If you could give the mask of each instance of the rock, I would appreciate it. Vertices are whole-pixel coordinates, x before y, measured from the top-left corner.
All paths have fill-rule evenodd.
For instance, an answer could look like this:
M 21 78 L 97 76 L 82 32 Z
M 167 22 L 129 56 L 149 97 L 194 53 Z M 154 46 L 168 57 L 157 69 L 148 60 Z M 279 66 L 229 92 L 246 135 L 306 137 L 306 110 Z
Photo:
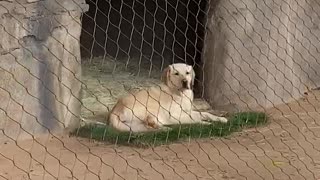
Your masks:
M 254 110 L 265 109 L 280 104 L 289 102 L 298 99 L 303 96 L 306 87 L 318 87 L 320 83 L 319 73 L 320 65 L 316 57 L 319 57 L 319 32 L 314 24 L 320 21 L 320 17 L 316 15 L 316 10 L 313 6 L 319 6 L 313 2 L 303 2 L 282 0 L 276 3 L 270 3 L 262 1 L 253 1 L 247 2 L 227 0 L 223 1 L 213 0 L 211 4 L 208 20 L 207 28 L 208 32 L 205 41 L 205 65 L 204 69 L 205 89 L 205 97 L 214 108 L 219 108 L 231 104 L 238 110 Z
M 0 40 L 0 71 L 1 77 L 7 77 L 0 79 L 0 99 L 4 100 L 0 107 L 0 111 L 6 112 L 5 123 L 0 124 L 4 130 L 5 135 L 17 138 L 28 137 L 50 131 L 53 133 L 60 133 L 64 131 L 72 131 L 79 126 L 79 122 L 81 105 L 81 61 L 80 52 L 81 14 L 89 7 L 85 4 L 85 0 L 75 0 L 71 1 L 63 0 L 56 1 L 48 0 L 26 0 L 28 1 L 17 3 L 12 3 L 5 1 L 0 1 L 0 32 L 2 36 Z

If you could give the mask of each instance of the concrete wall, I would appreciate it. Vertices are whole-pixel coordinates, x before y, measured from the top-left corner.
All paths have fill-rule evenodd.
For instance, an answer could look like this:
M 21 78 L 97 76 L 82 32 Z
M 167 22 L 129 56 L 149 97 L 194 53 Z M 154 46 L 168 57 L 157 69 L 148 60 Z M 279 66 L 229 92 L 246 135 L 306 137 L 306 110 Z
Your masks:
M 205 97 L 216 109 L 235 110 L 260 109 L 267 108 L 279 104 L 288 102 L 301 97 L 308 88 L 316 87 L 320 85 L 320 59 L 320 39 L 320 31 L 319 27 L 320 21 L 320 3 L 312 0 L 211 0 L 210 5 L 209 16 L 207 24 L 208 29 L 205 40 L 204 60 L 205 76 Z
M 35 134 L 47 132 L 49 130 L 59 132 L 65 128 L 71 130 L 78 126 L 78 118 L 80 111 L 81 67 L 79 38 L 80 40 L 81 26 L 80 17 L 82 12 L 88 9 L 83 0 L 44 0 L 40 1 L 36 0 L 10 0 L 8 1 L 0 1 L 0 54 L 0 127 L 5 135 L 15 139 L 22 136 L 31 136 L 27 134 Z

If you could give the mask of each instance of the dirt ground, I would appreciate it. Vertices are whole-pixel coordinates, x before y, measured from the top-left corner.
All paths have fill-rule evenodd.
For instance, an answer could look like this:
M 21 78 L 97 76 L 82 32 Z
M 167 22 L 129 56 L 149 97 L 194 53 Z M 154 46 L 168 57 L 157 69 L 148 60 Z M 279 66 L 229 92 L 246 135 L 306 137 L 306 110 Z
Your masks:
M 320 92 L 315 91 L 299 101 L 267 110 L 271 122 L 265 127 L 250 129 L 225 138 L 220 138 L 197 140 L 192 140 L 185 142 L 145 149 L 113 145 L 108 145 L 81 138 L 50 135 L 31 140 L 11 140 L 7 137 L 2 137 L 0 148 L 0 179 L 83 179 L 93 180 L 122 179 L 134 180 L 139 179 L 218 179 L 247 179 L 251 180 L 266 179 L 294 179 L 298 180 L 305 179 L 320 179 L 320 100 Z M 92 109 L 83 111 L 83 117 L 89 117 L 92 112 L 100 112 L 107 109 L 122 92 L 109 91 L 114 94 L 110 100 L 101 93 L 103 88 L 112 86 L 107 81 L 101 83 L 101 78 L 109 78 L 99 76 L 95 82 L 87 81 L 87 87 L 101 87 L 91 90 L 98 94 L 103 105 L 91 106 L 90 102 L 96 102 L 98 98 L 93 99 L 90 95 L 84 93 L 84 103 Z M 138 78 L 136 83 L 131 83 L 130 87 L 123 87 L 131 76 L 129 72 L 127 76 L 119 77 L 120 84 L 112 84 L 125 90 L 139 88 L 142 82 L 147 86 L 149 82 Z

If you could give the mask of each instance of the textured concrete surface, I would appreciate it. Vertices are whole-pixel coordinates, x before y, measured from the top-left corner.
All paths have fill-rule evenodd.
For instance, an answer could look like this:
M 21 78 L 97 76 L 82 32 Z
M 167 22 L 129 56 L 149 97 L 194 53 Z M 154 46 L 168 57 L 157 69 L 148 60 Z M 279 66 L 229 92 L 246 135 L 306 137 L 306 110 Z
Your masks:
M 18 136 L 18 131 L 19 127 L 27 130 L 31 134 L 43 133 L 49 130 L 62 130 L 64 127 L 73 129 L 77 125 L 80 113 L 81 68 L 80 51 L 80 45 L 79 41 L 81 29 L 80 15 L 86 8 L 84 0 L 71 1 L 57 0 L 33 1 L 18 0 L 14 1 L 0 1 L 0 32 L 1 36 L 0 43 L 0 100 L 0 111 L 7 114 L 0 124 L 0 128 L 5 129 L 4 133 L 13 137 Z
M 320 2 L 312 0 L 211 0 L 207 25 L 207 30 L 204 60 L 205 96 L 210 103 L 216 108 L 235 110 L 258 109 L 268 108 L 300 98 L 307 89 L 320 86 L 320 79 L 318 70 L 320 67 L 319 57 L 320 41 L 320 30 L 318 25 L 320 21 L 319 10 L 320 12 Z

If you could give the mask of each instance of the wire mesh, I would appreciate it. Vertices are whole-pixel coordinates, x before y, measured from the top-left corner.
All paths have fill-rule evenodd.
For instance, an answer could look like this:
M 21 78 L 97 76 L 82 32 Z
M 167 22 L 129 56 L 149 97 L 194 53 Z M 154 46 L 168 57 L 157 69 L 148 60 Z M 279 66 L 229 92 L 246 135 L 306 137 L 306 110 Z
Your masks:
M 0 31 L 2 35 L 0 46 L 0 179 L 297 179 L 320 179 L 319 108 L 319 73 L 320 3 L 316 0 L 179 0 L 68 0 L 0 0 Z M 228 123 L 207 122 L 216 118 L 228 118 Z M 123 125 L 127 132 L 119 132 L 112 120 Z M 176 63 L 183 63 L 191 66 L 172 65 Z M 139 133 L 137 129 L 151 131 Z M 187 81 L 185 86 L 181 80 Z M 117 115 L 110 121 L 112 115 Z

